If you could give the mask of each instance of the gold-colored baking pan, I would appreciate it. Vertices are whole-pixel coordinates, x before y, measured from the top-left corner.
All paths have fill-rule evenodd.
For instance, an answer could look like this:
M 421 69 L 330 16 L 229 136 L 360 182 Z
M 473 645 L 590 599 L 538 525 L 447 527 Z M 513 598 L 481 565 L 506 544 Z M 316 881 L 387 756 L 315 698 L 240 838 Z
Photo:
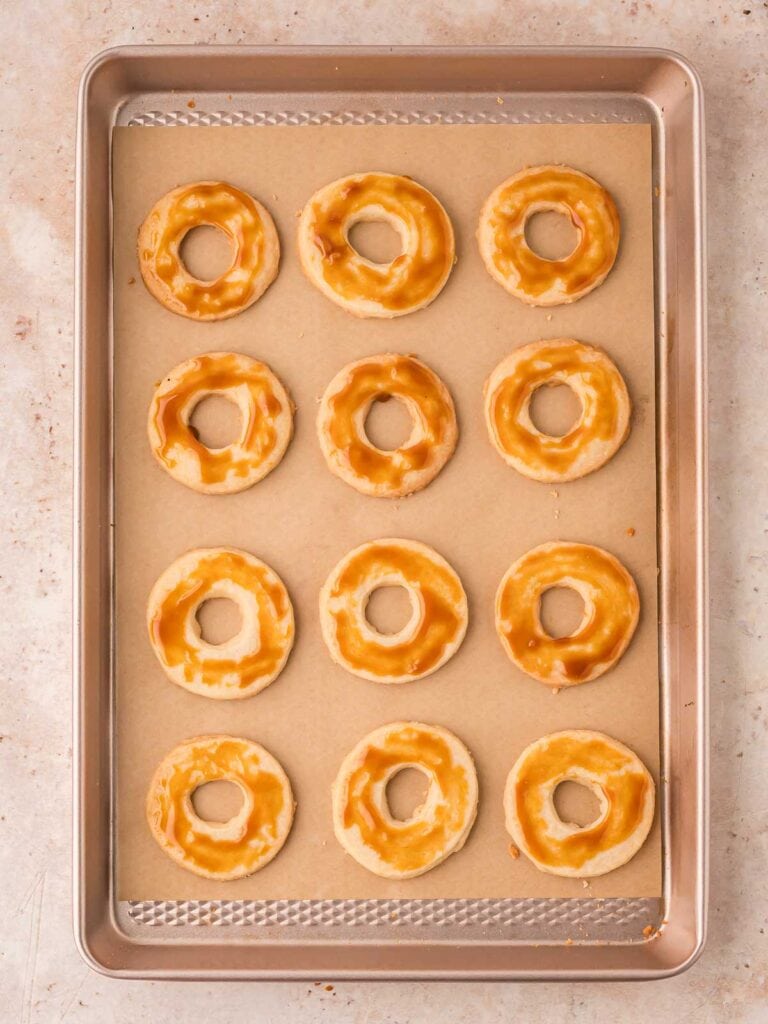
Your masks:
M 668 977 L 694 962 L 706 933 L 707 789 L 706 363 L 704 309 L 703 107 L 698 75 L 682 57 L 665 51 L 633 49 L 254 48 L 181 46 L 116 48 L 96 56 L 82 76 L 79 107 L 77 195 L 77 353 L 75 541 L 75 932 L 83 955 L 95 969 L 119 977 L 211 978 L 634 979 Z M 114 888 L 113 439 L 111 297 L 111 132 L 114 125 L 168 125 L 434 123 L 647 123 L 653 135 L 656 300 L 658 513 L 662 734 L 663 899 L 611 899 L 117 901 Z M 658 923 L 652 939 L 641 935 L 641 921 Z M 191 110 L 178 96 L 205 97 Z

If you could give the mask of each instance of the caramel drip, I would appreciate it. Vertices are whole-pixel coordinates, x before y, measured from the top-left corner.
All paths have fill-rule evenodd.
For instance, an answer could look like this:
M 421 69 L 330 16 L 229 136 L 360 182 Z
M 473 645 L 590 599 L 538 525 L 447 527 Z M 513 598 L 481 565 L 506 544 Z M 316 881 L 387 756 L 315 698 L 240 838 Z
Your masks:
M 453 407 L 444 389 L 433 373 L 416 360 L 405 356 L 394 356 L 386 362 L 359 363 L 351 368 L 342 389 L 332 396 L 329 402 L 330 415 L 328 425 L 330 440 L 339 455 L 348 462 L 354 473 L 377 484 L 387 484 L 391 490 L 401 487 L 406 477 L 443 458 L 438 449 L 452 439 L 455 420 Z M 360 435 L 359 424 L 371 402 L 392 397 L 406 400 L 410 408 L 417 412 L 422 429 L 420 438 L 391 452 L 380 451 Z
M 560 282 L 565 296 L 577 295 L 607 274 L 615 260 L 620 230 L 619 217 L 611 195 L 594 180 L 565 168 L 548 167 L 517 178 L 507 187 L 501 189 L 490 215 L 494 241 L 493 263 L 503 277 L 519 277 L 518 288 L 533 299 L 550 290 L 555 282 Z M 566 210 L 580 237 L 573 251 L 560 260 L 549 260 L 539 256 L 528 247 L 524 234 L 525 221 L 537 208 Z
M 342 658 L 352 670 L 356 668 L 381 676 L 419 675 L 428 672 L 442 660 L 446 647 L 453 643 L 462 627 L 462 619 L 455 609 L 463 607 L 464 597 L 460 584 L 451 571 L 418 552 L 392 544 L 381 543 L 367 547 L 346 563 L 336 580 L 330 595 L 335 636 Z M 384 646 L 368 639 L 360 630 L 355 611 L 339 600 L 367 585 L 392 574 L 400 574 L 404 582 L 421 594 L 423 614 L 413 637 L 391 646 Z
M 515 793 L 517 816 L 531 856 L 545 865 L 578 869 L 598 854 L 619 845 L 631 836 L 641 823 L 651 783 L 645 771 L 638 770 L 633 759 L 620 749 L 601 740 L 580 741 L 569 737 L 554 737 L 544 750 L 537 748 L 524 762 L 517 775 Z M 578 830 L 563 838 L 556 838 L 548 833 L 544 807 L 548 785 L 555 780 L 584 781 L 574 770 L 579 768 L 598 777 L 608 805 L 607 813 L 593 825 Z
M 433 861 L 464 826 L 468 813 L 469 787 L 465 768 L 454 761 L 450 748 L 442 737 L 409 725 L 396 733 L 388 733 L 384 745 L 369 746 L 348 779 L 343 814 L 343 824 L 346 829 L 357 826 L 363 843 L 378 853 L 385 862 L 400 871 L 416 870 Z M 431 818 L 420 818 L 418 812 L 407 822 L 395 822 L 385 813 L 376 795 L 376 786 L 395 769 L 415 765 L 423 769 L 441 792 Z
M 497 600 L 497 620 L 502 638 L 508 646 L 514 661 L 524 670 L 538 679 L 570 685 L 586 681 L 620 656 L 632 635 L 638 614 L 638 597 L 633 581 L 618 561 L 600 549 L 581 544 L 557 543 L 534 549 L 520 560 L 505 580 Z M 542 594 L 552 587 L 573 585 L 582 584 L 593 607 L 592 612 L 572 635 L 554 638 L 545 633 L 539 618 L 539 604 Z
M 210 873 L 225 874 L 239 867 L 247 868 L 259 862 L 279 838 L 277 823 L 285 804 L 285 785 L 281 778 L 262 767 L 250 744 L 231 738 L 213 741 L 207 740 L 185 746 L 185 758 L 168 763 L 160 785 L 154 793 L 153 824 L 165 837 L 168 843 L 182 851 L 185 860 Z M 239 783 L 253 794 L 253 807 L 244 825 L 242 834 L 236 841 L 216 839 L 197 830 L 195 814 L 190 815 L 192 794 L 203 784 L 221 780 Z
M 620 429 L 620 411 L 616 392 L 625 393 L 623 381 L 607 360 L 585 357 L 585 346 L 574 342 L 570 345 L 553 345 L 547 348 L 537 347 L 531 357 L 518 362 L 513 373 L 501 382 L 490 397 L 490 409 L 496 436 L 503 450 L 519 458 L 533 469 L 545 469 L 554 474 L 566 474 L 589 445 L 608 445 L 614 442 Z M 577 391 L 582 407 L 581 414 L 572 428 L 563 436 L 554 436 L 532 431 L 520 420 L 536 390 L 541 387 L 569 383 L 569 378 L 577 383 Z
M 441 286 L 453 263 L 453 232 L 445 211 L 428 190 L 407 177 L 370 173 L 357 176 L 337 190 L 326 192 L 311 204 L 313 242 L 322 256 L 322 275 L 329 287 L 346 300 L 373 300 L 388 310 L 397 311 L 417 306 L 428 301 Z M 347 239 L 348 228 L 361 219 L 366 219 L 366 213 L 372 206 L 378 209 L 369 219 L 379 219 L 376 214 L 402 223 L 407 236 L 418 243 L 387 264 L 375 265 L 363 260 Z
M 197 455 L 201 480 L 206 484 L 220 483 L 230 476 L 244 477 L 257 465 L 263 463 L 274 450 L 277 436 L 273 422 L 283 410 L 283 404 L 275 394 L 268 377 L 260 372 L 258 364 L 250 364 L 246 370 L 236 355 L 227 354 L 222 356 L 204 355 L 190 361 L 191 367 L 169 390 L 159 392 L 156 401 L 154 421 L 161 441 L 155 450 L 162 462 L 170 468 L 178 464 L 179 449 L 191 450 Z M 202 398 L 213 392 L 224 392 L 241 386 L 247 387 L 254 412 L 244 424 L 239 444 L 246 454 L 240 458 L 234 457 L 234 445 L 212 450 L 201 443 L 185 420 L 185 412 L 190 412 L 189 405 L 198 395 Z
M 256 680 L 272 674 L 283 661 L 287 641 L 285 623 L 289 610 L 287 595 L 280 581 L 273 578 L 263 566 L 255 566 L 235 552 L 225 552 L 203 559 L 162 601 L 149 624 L 150 637 L 167 667 L 183 666 L 186 680 L 190 682 L 200 675 L 203 683 L 210 685 L 218 684 L 228 675 L 237 674 L 239 688 L 245 688 Z M 236 661 L 191 649 L 186 640 L 186 623 L 206 597 L 213 583 L 224 577 L 254 594 L 257 600 L 260 631 L 259 648 Z
M 264 230 L 258 206 L 252 197 L 231 185 L 217 182 L 203 182 L 176 189 L 157 204 L 143 225 L 139 238 L 139 259 L 142 273 L 148 274 L 158 282 L 170 305 L 192 316 L 213 317 L 248 304 L 254 290 L 254 281 L 262 263 L 264 248 Z M 234 254 L 229 269 L 213 281 L 199 281 L 188 272 L 179 254 L 180 245 L 189 230 L 202 225 L 212 226 L 222 231 L 233 244 Z

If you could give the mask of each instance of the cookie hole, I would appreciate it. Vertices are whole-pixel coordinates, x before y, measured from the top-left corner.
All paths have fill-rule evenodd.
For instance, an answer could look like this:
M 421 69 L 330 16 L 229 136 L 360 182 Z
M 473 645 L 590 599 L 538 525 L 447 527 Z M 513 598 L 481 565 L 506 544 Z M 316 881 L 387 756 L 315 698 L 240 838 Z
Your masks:
M 235 256 L 235 248 L 233 242 L 221 229 L 208 225 L 201 225 L 190 230 L 185 236 L 179 248 L 179 255 L 189 274 L 198 280 L 204 282 L 212 282 L 226 273 L 232 266 Z
M 370 443 L 382 451 L 393 451 L 403 446 L 408 440 L 412 432 L 414 424 L 410 411 L 403 401 L 397 397 L 384 394 L 380 396 L 373 402 L 365 420 L 364 429 Z
M 582 416 L 582 406 L 579 398 L 572 388 L 565 384 L 557 383 L 550 385 L 542 385 L 535 390 L 530 400 L 529 415 L 534 425 L 541 433 L 554 437 L 562 437 L 571 431 Z
M 585 612 L 584 602 L 580 594 L 571 587 L 552 587 L 544 592 L 541 597 L 539 613 L 542 626 L 547 635 L 554 639 L 573 636 L 577 631 L 583 620 Z
M 235 442 L 241 437 L 243 429 L 242 415 L 239 408 L 233 401 L 222 395 L 208 395 L 199 402 L 191 414 L 189 425 L 194 434 L 203 445 L 212 450 L 225 447 Z
M 563 822 L 577 825 L 582 828 L 592 825 L 600 817 L 600 805 L 597 798 L 590 788 L 578 782 L 572 781 L 563 781 L 557 785 L 553 795 L 553 801 L 557 815 Z
M 392 585 L 379 587 L 373 590 L 369 597 L 365 612 L 366 618 L 373 629 L 382 634 L 387 635 L 396 634 L 403 630 L 410 620 L 413 610 L 410 595 L 405 587 Z
M 197 611 L 196 615 L 201 631 L 201 636 L 204 642 L 214 645 L 219 645 L 231 639 L 242 630 L 242 617 L 238 605 L 233 601 L 227 598 L 212 598 L 203 602 Z
M 387 221 L 364 221 L 353 225 L 349 231 L 348 240 L 350 244 L 361 257 L 377 264 L 386 265 L 394 260 L 403 250 L 402 240 L 399 234 Z
M 228 822 L 240 812 L 243 806 L 243 795 L 240 787 L 231 781 L 223 780 L 218 780 L 202 784 L 196 789 L 191 797 L 193 808 L 198 817 L 205 821 L 220 823 Z
M 527 221 L 525 227 L 525 239 L 528 246 L 535 254 L 544 259 L 552 261 L 563 260 L 572 254 L 579 241 L 579 233 L 568 215 L 560 212 L 547 210 L 535 213 Z
M 425 772 L 417 768 L 411 767 L 405 767 L 397 772 L 389 781 L 386 788 L 386 800 L 391 816 L 400 821 L 407 821 L 413 818 L 415 814 L 424 803 L 426 799 L 429 787 L 429 779 Z

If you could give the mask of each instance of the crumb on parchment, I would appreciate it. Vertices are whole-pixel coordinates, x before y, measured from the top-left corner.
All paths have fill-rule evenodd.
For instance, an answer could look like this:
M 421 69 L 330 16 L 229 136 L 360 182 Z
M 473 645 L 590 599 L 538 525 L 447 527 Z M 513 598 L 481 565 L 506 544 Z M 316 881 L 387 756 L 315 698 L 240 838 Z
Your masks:
M 508 846 L 508 854 L 513 860 L 517 860 L 520 856 L 520 851 L 518 847 L 514 843 L 510 842 Z
M 561 687 L 555 686 L 550 688 L 553 696 L 557 696 L 559 693 L 561 689 Z
M 628 527 L 626 531 L 626 535 L 630 537 L 634 537 L 636 533 L 636 529 L 633 527 Z

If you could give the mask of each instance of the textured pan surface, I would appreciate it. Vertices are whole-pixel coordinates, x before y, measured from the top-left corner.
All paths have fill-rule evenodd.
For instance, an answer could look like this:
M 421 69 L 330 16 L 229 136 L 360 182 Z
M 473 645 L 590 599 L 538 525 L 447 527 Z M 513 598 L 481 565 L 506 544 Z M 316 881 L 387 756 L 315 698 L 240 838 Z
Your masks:
M 208 977 L 486 977 L 490 978 L 651 977 L 677 972 L 694 959 L 703 944 L 706 876 L 706 624 L 703 262 L 700 88 L 693 70 L 673 54 L 638 50 L 426 50 L 139 47 L 110 51 L 96 58 L 84 75 L 80 97 L 78 199 L 78 356 L 77 453 L 75 737 L 79 770 L 75 783 L 75 930 L 82 953 L 95 968 L 123 976 Z M 111 355 L 109 255 L 109 150 L 112 125 L 204 125 L 506 123 L 637 123 L 651 123 L 654 141 L 656 257 L 660 579 L 664 865 L 664 900 L 379 900 L 115 902 L 112 881 L 112 722 Z M 197 109 L 180 110 L 177 93 L 197 96 Z M 653 941 L 637 941 L 645 923 L 661 929 Z

